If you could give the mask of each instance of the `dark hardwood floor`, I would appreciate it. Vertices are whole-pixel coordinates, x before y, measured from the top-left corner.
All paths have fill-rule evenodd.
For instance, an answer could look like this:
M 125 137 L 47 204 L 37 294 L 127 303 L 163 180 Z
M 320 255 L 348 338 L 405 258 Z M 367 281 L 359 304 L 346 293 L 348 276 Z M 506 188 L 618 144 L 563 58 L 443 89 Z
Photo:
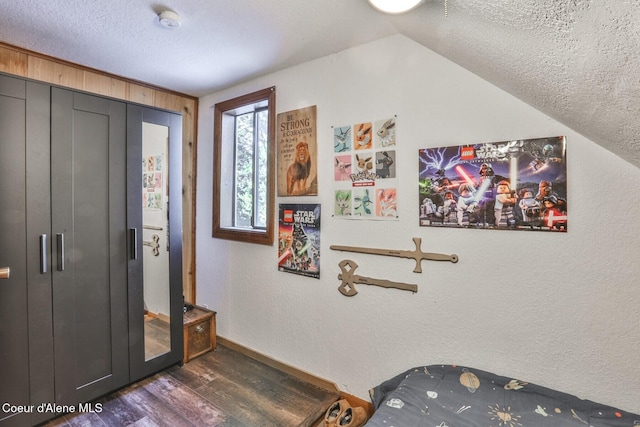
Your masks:
M 150 316 L 145 314 L 144 323 L 145 349 L 145 360 L 148 360 L 164 353 L 170 351 L 170 323 L 157 317 Z
M 96 401 L 102 405 L 101 412 L 69 414 L 49 422 L 46 426 L 120 426 L 129 425 L 142 427 L 151 426 L 195 426 L 264 427 L 313 426 L 331 404 L 339 398 L 337 391 L 331 391 L 312 385 L 219 344 L 217 349 L 193 360 L 181 367 L 175 366 Z

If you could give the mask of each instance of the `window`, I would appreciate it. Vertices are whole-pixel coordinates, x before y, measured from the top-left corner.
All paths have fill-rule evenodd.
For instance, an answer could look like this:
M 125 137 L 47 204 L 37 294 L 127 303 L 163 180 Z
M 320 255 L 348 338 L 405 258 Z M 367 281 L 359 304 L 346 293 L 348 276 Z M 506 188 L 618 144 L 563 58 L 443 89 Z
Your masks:
M 275 113 L 275 86 L 216 104 L 214 110 L 214 160 L 213 237 L 263 244 L 273 244 L 274 232 L 274 191 Z

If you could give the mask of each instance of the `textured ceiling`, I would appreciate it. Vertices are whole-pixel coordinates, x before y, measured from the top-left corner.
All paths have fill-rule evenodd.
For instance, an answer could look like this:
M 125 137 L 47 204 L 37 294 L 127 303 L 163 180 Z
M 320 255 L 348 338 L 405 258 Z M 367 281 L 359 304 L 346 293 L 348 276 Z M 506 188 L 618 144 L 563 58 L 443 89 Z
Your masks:
M 0 41 L 97 69 L 196 96 L 212 92 L 260 75 L 320 57 L 387 36 L 400 33 L 457 63 L 636 165 L 640 168 L 640 0 L 447 0 L 430 0 L 410 14 L 394 16 L 381 15 L 362 0 L 169 0 L 163 4 L 147 0 L 0 0 Z M 156 14 L 164 9 L 174 10 L 182 16 L 182 27 L 173 31 L 159 26 Z

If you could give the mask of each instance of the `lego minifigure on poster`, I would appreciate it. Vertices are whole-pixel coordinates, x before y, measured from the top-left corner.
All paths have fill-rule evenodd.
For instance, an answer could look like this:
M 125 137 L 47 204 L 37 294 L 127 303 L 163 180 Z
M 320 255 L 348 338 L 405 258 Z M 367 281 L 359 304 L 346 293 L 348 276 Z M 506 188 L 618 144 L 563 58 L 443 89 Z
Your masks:
M 459 226 L 467 226 L 474 220 L 473 215 L 478 208 L 479 204 L 475 197 L 475 190 L 472 185 L 464 183 L 459 186 L 458 191 L 460 195 L 457 202 L 457 218 Z
M 515 218 L 513 212 L 513 207 L 517 201 L 517 195 L 511 191 L 509 182 L 506 180 L 502 180 L 498 182 L 496 189 L 496 196 L 494 208 L 495 218 L 495 225 L 498 227 L 515 226 Z
M 523 222 L 527 224 L 532 224 L 540 219 L 540 202 L 535 199 L 531 188 L 522 188 L 519 193 L 520 197 L 519 206 L 521 210 Z

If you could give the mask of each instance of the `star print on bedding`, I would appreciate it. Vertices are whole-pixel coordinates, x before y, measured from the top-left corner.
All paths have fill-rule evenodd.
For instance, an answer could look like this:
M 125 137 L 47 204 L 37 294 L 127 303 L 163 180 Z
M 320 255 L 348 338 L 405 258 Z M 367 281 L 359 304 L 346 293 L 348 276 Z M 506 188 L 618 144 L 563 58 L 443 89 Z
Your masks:
M 477 369 L 453 365 L 432 365 L 414 368 L 384 382 L 370 390 L 371 399 L 377 411 L 365 426 L 372 427 L 405 427 L 412 426 L 461 427 L 583 427 L 629 427 L 640 426 L 640 415 L 630 413 L 517 379 L 500 376 Z

